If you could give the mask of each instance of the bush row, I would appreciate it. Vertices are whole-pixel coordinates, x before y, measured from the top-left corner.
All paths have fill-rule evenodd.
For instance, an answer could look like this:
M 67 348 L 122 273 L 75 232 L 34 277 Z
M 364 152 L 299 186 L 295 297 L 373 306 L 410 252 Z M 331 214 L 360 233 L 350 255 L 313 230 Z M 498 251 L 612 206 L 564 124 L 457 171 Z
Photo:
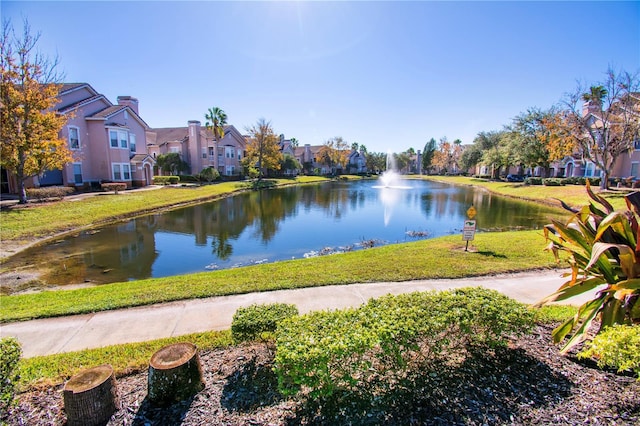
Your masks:
M 15 338 L 10 337 L 0 339 L 0 411 L 6 411 L 13 401 L 15 397 L 15 385 L 19 378 L 18 373 L 18 365 L 22 352 L 19 342 Z
M 71 187 L 59 186 L 53 186 L 49 187 L 31 188 L 26 189 L 26 191 L 28 198 L 36 200 L 41 201 L 49 199 L 60 199 L 71 194 L 75 192 L 75 188 Z
M 281 322 L 276 333 L 276 351 L 275 362 L 280 392 L 288 396 L 302 391 L 314 398 L 331 398 L 335 395 L 357 395 L 356 400 L 367 401 L 394 390 L 395 385 L 417 373 L 424 374 L 436 370 L 442 363 L 463 362 L 467 353 L 475 349 L 506 345 L 507 336 L 526 333 L 533 324 L 533 314 L 523 305 L 495 291 L 479 288 L 467 288 L 441 292 L 426 292 L 383 297 L 371 301 L 359 308 L 336 311 L 315 312 L 302 316 L 291 317 Z
M 238 309 L 235 313 L 232 320 L 231 330 L 233 339 L 236 343 L 253 340 L 264 340 L 273 339 L 278 323 L 287 318 L 295 316 L 299 313 L 297 307 L 291 304 L 277 303 L 272 304 L 260 305 L 255 304 L 250 306 Z
M 153 179 L 153 184 L 158 185 L 170 185 L 177 184 L 181 181 L 179 176 L 154 176 Z
M 591 185 L 596 186 L 600 185 L 601 177 L 588 177 L 590 178 L 580 177 L 552 178 L 529 177 L 525 179 L 525 184 L 532 185 L 558 186 L 569 185 L 586 185 L 587 178 Z

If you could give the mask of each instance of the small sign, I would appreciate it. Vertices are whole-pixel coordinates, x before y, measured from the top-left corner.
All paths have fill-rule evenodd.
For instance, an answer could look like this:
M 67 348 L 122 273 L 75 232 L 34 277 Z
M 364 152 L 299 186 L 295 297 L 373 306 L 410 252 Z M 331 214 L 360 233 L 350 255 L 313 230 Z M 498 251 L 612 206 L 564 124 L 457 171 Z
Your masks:
M 464 221 L 463 232 L 463 241 L 470 241 L 474 240 L 475 233 L 476 229 L 476 221 L 471 219 Z
M 468 218 L 471 219 L 473 219 L 477 213 L 477 212 L 473 205 L 467 210 L 467 212 L 466 213 Z

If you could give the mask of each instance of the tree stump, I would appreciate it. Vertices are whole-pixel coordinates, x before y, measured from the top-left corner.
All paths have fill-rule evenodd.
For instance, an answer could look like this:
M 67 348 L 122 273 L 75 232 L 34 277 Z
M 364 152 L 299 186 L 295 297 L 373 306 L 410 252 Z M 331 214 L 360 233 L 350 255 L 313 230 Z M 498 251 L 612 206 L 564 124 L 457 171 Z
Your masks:
M 81 372 L 73 376 L 65 385 L 63 392 L 64 407 L 67 417 L 67 425 L 72 426 L 94 426 L 106 424 L 117 409 L 117 394 L 116 383 L 113 368 L 109 365 L 101 365 Z
M 176 343 L 165 347 L 155 352 L 151 358 L 148 373 L 148 397 L 151 403 L 157 406 L 166 406 L 186 399 L 193 396 L 205 387 L 201 366 L 196 346 L 190 343 Z

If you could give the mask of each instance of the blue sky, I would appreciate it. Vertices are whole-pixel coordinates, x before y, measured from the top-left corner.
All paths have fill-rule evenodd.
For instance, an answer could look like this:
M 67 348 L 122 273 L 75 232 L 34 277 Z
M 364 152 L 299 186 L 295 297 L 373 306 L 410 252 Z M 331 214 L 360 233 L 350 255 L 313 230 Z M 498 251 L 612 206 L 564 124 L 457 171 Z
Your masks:
M 601 81 L 608 66 L 633 72 L 640 70 L 640 2 L 304 2 L 220 2 L 216 1 L 16 2 L 0 1 L 2 19 L 10 18 L 19 31 L 26 17 L 34 30 L 42 32 L 39 47 L 44 54 L 59 56 L 66 82 L 87 82 L 115 103 L 118 94 L 138 97 L 141 117 L 152 127 L 186 126 L 188 119 L 203 121 L 208 107 L 218 106 L 227 112 L 230 122 L 243 132 L 260 118 L 270 120 L 275 131 L 316 146 L 335 136 L 366 145 L 369 151 L 403 151 L 410 147 L 421 150 L 431 137 L 471 143 L 479 131 L 499 130 L 529 107 L 548 108 L 577 86 L 578 81 L 591 84 Z

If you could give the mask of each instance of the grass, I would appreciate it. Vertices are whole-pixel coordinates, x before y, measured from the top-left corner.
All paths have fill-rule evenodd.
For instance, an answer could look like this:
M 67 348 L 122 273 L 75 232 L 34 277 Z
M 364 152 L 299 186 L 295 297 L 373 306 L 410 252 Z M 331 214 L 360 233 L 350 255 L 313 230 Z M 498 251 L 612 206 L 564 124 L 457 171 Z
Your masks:
M 154 353 L 166 345 L 181 342 L 190 342 L 196 345 L 200 351 L 232 346 L 232 340 L 230 330 L 196 333 L 177 337 L 167 338 L 144 342 L 109 346 L 100 348 L 52 355 L 21 359 L 18 365 L 20 379 L 19 388 L 23 390 L 41 386 L 49 386 L 63 383 L 81 370 L 104 364 L 111 364 L 117 377 L 142 371 L 148 367 L 149 360 Z
M 179 300 L 253 292 L 331 285 L 385 281 L 395 282 L 418 279 L 453 278 L 553 267 L 553 255 L 544 251 L 545 241 L 541 231 L 520 231 L 497 233 L 479 233 L 471 245 L 474 251 L 464 252 L 464 243 L 459 235 L 355 251 L 349 253 L 192 274 L 111 284 L 71 290 L 45 291 L 37 293 L 0 296 L 0 322 L 6 322 L 84 313 Z
M 27 243 L 34 239 L 52 236 L 58 233 L 94 226 L 127 219 L 131 217 L 164 209 L 212 200 L 250 189 L 253 185 L 248 182 L 227 182 L 212 185 L 177 187 L 168 186 L 156 190 L 123 192 L 118 194 L 104 193 L 80 199 L 67 199 L 56 203 L 31 204 L 26 208 L 11 208 L 0 211 L 0 240 L 4 242 L 11 241 L 19 243 Z M 295 179 L 268 179 L 269 186 L 282 186 L 294 184 L 321 182 L 328 179 L 320 177 L 302 176 Z
M 32 388 L 61 384 L 83 369 L 103 364 L 111 364 L 117 377 L 142 371 L 148 367 L 149 360 L 154 353 L 166 345 L 179 342 L 190 342 L 196 345 L 200 351 L 229 347 L 234 344 L 229 330 L 198 333 L 138 343 L 115 345 L 94 349 L 52 355 L 21 359 L 18 366 L 20 378 L 19 387 L 23 391 Z M 550 323 L 563 321 L 577 311 L 576 307 L 561 305 L 550 305 L 535 310 L 537 323 Z
M 424 176 L 425 179 L 435 180 L 460 185 L 471 185 L 484 188 L 494 193 L 502 195 L 530 201 L 541 202 L 557 207 L 561 207 L 557 200 L 561 200 L 571 206 L 581 206 L 589 204 L 589 198 L 584 186 L 576 185 L 555 186 L 533 185 L 525 185 L 521 183 L 500 182 L 492 181 L 470 177 L 458 176 Z M 611 191 L 601 193 L 616 209 L 626 207 L 624 196 L 625 192 Z M 598 188 L 592 188 L 597 192 Z

